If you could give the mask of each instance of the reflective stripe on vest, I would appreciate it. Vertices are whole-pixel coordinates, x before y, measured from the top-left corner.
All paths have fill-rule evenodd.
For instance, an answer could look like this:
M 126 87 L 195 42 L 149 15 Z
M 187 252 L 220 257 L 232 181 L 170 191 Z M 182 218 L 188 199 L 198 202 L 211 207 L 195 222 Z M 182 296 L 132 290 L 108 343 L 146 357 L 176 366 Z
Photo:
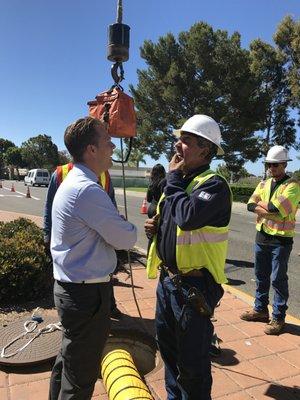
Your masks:
M 182 231 L 182 232 L 177 238 L 177 244 L 182 245 L 191 244 L 195 244 L 204 242 L 208 242 L 213 243 L 222 242 L 226 240 L 228 240 L 228 232 L 220 233 L 206 232 L 200 231 L 202 232 L 194 231 Z
M 64 165 L 56 167 L 58 187 L 66 177 L 70 171 L 73 167 L 73 163 L 69 163 Z M 106 172 L 101 173 L 98 178 L 99 182 L 106 192 L 109 194 L 110 182 L 110 175 L 108 171 L 104 171 Z
M 254 200 L 257 195 L 262 201 L 267 203 L 271 201 L 272 203 L 279 211 L 278 213 L 271 214 L 265 217 L 257 217 L 256 229 L 260 231 L 262 227 L 267 234 L 280 236 L 293 237 L 295 233 L 295 218 L 300 198 L 300 187 L 299 182 L 292 178 L 285 181 L 277 187 L 270 198 L 272 179 L 272 177 L 266 181 L 259 184 L 252 195 L 249 201 L 250 202 Z
M 176 261 L 178 268 L 181 272 L 186 273 L 195 269 L 207 268 L 214 278 L 216 282 L 221 283 L 227 282 L 224 269 L 228 243 L 228 226 L 220 227 L 207 226 L 197 229 L 189 231 L 183 231 L 177 225 L 176 242 Z M 148 278 L 156 278 L 157 274 L 157 269 L 162 262 L 159 257 L 156 250 L 157 237 L 155 236 L 149 250 L 147 262 L 147 272 Z M 194 190 L 199 188 L 205 181 L 216 175 L 213 171 L 208 170 L 193 179 L 187 188 L 185 193 L 189 194 Z M 160 212 L 159 206 L 165 195 L 162 195 L 157 207 L 158 215 Z
M 273 230 L 280 231 L 284 231 L 286 232 L 291 231 L 295 229 L 295 222 L 293 221 L 279 221 L 263 218 L 262 223 L 265 225 L 263 226 L 267 225 L 267 227 Z

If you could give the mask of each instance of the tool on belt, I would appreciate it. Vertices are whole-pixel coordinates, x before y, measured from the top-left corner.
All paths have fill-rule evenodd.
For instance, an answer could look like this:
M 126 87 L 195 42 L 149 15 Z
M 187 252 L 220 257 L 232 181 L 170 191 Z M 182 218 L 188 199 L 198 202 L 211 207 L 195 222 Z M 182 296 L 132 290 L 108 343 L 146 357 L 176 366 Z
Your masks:
M 186 304 L 191 306 L 195 311 L 202 315 L 210 317 L 213 315 L 213 311 L 209 304 L 207 302 L 204 296 L 197 288 L 193 287 L 191 287 L 188 291 L 187 295 Z
M 168 275 L 179 292 L 182 299 L 182 304 L 183 302 L 184 307 L 189 306 L 195 311 L 201 315 L 206 316 L 210 318 L 213 314 L 213 310 L 206 300 L 202 292 L 198 288 L 189 285 L 185 283 L 186 286 L 190 286 L 188 290 L 187 295 L 184 294 L 183 289 L 182 275 L 173 273 L 167 268 L 164 265 L 163 268 L 164 272 Z

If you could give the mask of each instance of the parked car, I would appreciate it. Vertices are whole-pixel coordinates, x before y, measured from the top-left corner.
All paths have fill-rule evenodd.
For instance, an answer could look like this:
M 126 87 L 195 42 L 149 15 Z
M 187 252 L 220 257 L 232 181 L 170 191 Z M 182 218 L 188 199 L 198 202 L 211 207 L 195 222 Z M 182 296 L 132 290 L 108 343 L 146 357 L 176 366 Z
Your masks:
M 25 186 L 29 185 L 33 186 L 37 185 L 38 186 L 44 185 L 48 187 L 50 179 L 50 174 L 48 170 L 44 169 L 31 169 L 33 170 L 29 170 L 27 175 L 25 176 L 24 180 L 24 184 Z

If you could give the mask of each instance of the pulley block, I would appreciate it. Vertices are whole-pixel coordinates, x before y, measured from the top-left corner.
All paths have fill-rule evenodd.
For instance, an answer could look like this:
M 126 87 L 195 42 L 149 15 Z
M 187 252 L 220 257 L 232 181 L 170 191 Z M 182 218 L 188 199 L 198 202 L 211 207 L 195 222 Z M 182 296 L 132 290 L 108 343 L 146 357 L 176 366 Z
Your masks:
M 129 58 L 129 38 L 130 28 L 128 25 L 121 23 L 115 23 L 108 26 L 108 40 L 107 55 L 107 59 L 114 62 L 126 62 Z

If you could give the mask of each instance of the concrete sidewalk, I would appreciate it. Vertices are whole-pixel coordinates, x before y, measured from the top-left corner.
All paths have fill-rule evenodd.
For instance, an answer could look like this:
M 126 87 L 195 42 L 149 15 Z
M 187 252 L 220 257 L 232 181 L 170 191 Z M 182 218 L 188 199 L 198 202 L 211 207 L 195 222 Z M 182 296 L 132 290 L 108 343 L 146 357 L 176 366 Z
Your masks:
M 216 310 L 214 323 L 216 332 L 222 341 L 222 353 L 220 357 L 213 359 L 213 383 L 212 398 L 220 400 L 243 400 L 256 399 L 295 400 L 300 398 L 300 321 L 288 316 L 285 331 L 279 336 L 266 336 L 263 331 L 265 324 L 244 322 L 238 318 L 241 312 L 247 309 L 252 301 L 251 297 L 225 284 L 225 293 L 220 305 Z M 0 367 L 0 400 L 47 400 L 51 366 L 50 362 L 35 367 L 21 368 L 14 368 Z M 148 333 L 154 334 L 155 289 L 157 280 L 147 280 L 144 268 L 139 263 L 133 263 L 133 277 L 136 295 Z M 120 310 L 125 314 L 120 321 L 123 326 L 139 330 L 143 329 L 136 307 L 127 275 L 119 272 L 118 277 L 119 281 L 115 287 L 115 294 Z M 166 399 L 163 367 L 161 366 L 145 377 L 147 383 L 155 399 L 160 400 Z M 109 399 L 100 379 L 95 388 L 93 399 Z M 6 220 L 20 215 L 6 214 Z M 5 217 L 0 211 L 0 220 Z M 50 311 L 55 315 L 55 310 Z

